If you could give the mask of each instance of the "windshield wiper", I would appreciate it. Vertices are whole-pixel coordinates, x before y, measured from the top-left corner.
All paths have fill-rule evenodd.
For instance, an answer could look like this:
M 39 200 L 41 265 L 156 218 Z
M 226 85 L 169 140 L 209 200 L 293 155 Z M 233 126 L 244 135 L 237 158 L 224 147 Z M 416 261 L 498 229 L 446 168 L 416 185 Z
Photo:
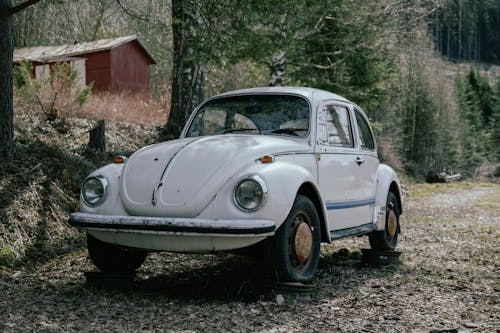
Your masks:
M 219 133 L 219 134 L 223 134 L 236 132 L 251 131 L 255 131 L 259 132 L 260 131 L 256 128 L 228 128 L 230 129 L 226 129 Z
M 279 129 L 275 129 L 268 132 L 266 133 L 273 134 L 288 134 L 294 136 L 301 136 L 296 132 L 299 131 L 306 131 L 309 129 L 307 128 L 277 128 Z

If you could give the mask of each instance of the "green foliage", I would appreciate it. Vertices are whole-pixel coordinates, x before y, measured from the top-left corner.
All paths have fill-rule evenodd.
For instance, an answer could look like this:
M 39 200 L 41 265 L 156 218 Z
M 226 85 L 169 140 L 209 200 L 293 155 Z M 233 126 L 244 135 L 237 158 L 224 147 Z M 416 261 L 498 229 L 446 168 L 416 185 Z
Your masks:
M 393 139 L 399 149 L 405 170 L 414 177 L 421 178 L 447 170 L 453 170 L 457 162 L 457 146 L 455 140 L 453 115 L 454 109 L 450 100 L 455 96 L 447 97 L 446 93 L 450 88 L 446 82 L 436 80 L 436 69 L 438 65 L 427 50 L 423 50 L 417 45 L 412 45 L 399 58 L 400 68 L 395 80 L 389 82 L 387 102 L 383 104 L 385 126 L 384 133 Z
M 463 124 L 461 131 L 462 154 L 461 159 L 461 165 L 467 175 L 473 175 L 476 168 L 486 160 L 492 157 L 489 153 L 490 149 L 493 149 L 493 156 L 498 154 L 498 147 L 495 143 L 496 129 L 496 122 L 493 116 L 497 114 L 495 103 L 495 98 L 491 88 L 486 80 L 475 70 L 471 68 L 468 74 L 464 77 L 457 77 L 457 94 L 460 110 L 460 114 Z M 490 120 L 485 120 L 486 115 Z
M 436 103 L 430 94 L 430 90 L 424 81 L 417 72 L 410 85 L 410 89 L 406 95 L 402 106 L 404 115 L 403 122 L 403 140 L 404 154 L 410 163 L 407 163 L 407 170 L 416 175 L 422 175 L 439 171 L 436 161 L 437 155 L 435 149 L 437 145 L 438 131 L 438 123 Z
M 91 82 L 91 83 L 87 85 L 82 89 L 78 91 L 75 92 L 75 102 L 81 107 L 87 102 L 90 94 L 93 88 L 93 86 L 94 82 Z
M 477 70 L 472 68 L 467 75 L 466 78 L 467 83 L 475 96 L 474 99 L 477 99 L 477 103 L 480 110 L 482 120 L 482 124 L 485 128 L 490 125 L 491 119 L 495 105 L 494 96 L 494 92 L 492 88 L 489 84 L 488 79 L 481 76 Z
M 492 136 L 491 143 L 492 141 L 492 149 L 491 149 L 493 157 L 496 158 L 496 161 L 500 162 L 500 78 L 496 84 L 495 92 L 492 96 L 492 103 L 493 107 L 492 111 L 492 115 L 490 119 L 490 124 Z
M 11 250 L 7 247 L 3 247 L 1 248 L 0 249 L 0 267 L 4 266 L 5 267 L 13 267 L 15 263 L 16 259 L 16 254 Z
M 16 66 L 14 67 L 13 74 L 13 81 L 14 87 L 18 89 L 22 89 L 24 87 L 29 83 L 31 76 L 32 64 L 27 61 L 23 61 Z
M 311 20 L 314 25 L 309 27 L 309 31 L 304 38 L 305 48 L 302 54 L 300 63 L 292 73 L 295 78 L 315 87 L 337 92 L 361 104 L 370 114 L 372 109 L 378 107 L 385 94 L 385 87 L 383 83 L 391 72 L 392 58 L 388 53 L 381 41 L 383 36 L 382 31 L 379 27 L 383 25 L 384 16 L 375 1 L 345 0 L 337 0 L 334 5 L 324 2 L 318 4 L 314 11 L 315 18 Z

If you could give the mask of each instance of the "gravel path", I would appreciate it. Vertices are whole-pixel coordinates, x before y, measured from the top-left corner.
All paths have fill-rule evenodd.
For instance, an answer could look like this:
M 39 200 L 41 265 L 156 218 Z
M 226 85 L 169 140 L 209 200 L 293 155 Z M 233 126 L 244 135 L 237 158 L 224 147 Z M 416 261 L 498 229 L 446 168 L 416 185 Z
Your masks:
M 0 332 L 125 332 L 416 332 L 443 330 L 462 332 L 500 332 L 499 282 L 500 186 L 487 184 L 448 187 L 440 185 L 430 193 L 413 197 L 411 189 L 421 191 L 428 185 L 418 185 L 410 189 L 410 197 L 406 199 L 399 250 L 403 252 L 400 265 L 380 268 L 367 267 L 359 265 L 360 249 L 368 247 L 366 238 L 342 240 L 323 247 L 318 274 L 314 281 L 316 289 L 309 297 L 278 296 L 265 291 L 260 286 L 261 269 L 254 261 L 232 256 L 200 256 L 173 254 L 152 254 L 140 270 L 135 287 L 128 291 L 86 288 L 82 270 L 93 270 L 83 250 L 36 267 L 0 271 Z

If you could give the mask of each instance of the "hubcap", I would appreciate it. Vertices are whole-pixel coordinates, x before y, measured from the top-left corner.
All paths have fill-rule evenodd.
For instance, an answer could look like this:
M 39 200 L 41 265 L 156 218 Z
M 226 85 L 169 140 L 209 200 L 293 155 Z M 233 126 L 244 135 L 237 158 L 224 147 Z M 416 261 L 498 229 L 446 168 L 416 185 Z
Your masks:
M 392 238 L 396 233 L 397 229 L 397 217 L 394 211 L 392 210 L 390 210 L 388 214 L 388 217 L 386 225 L 386 232 L 388 236 L 388 237 Z
M 311 230 L 308 224 L 302 221 L 296 228 L 294 243 L 294 250 L 296 257 L 300 264 L 302 264 L 306 262 L 310 256 L 312 249 L 312 244 L 313 238 Z

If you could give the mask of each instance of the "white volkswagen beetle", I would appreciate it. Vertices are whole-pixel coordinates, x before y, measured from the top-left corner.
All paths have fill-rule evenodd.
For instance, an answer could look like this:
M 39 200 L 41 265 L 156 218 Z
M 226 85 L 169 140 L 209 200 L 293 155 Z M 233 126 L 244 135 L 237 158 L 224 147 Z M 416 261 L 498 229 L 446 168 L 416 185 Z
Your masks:
M 208 253 L 254 247 L 262 252 L 274 277 L 281 281 L 311 281 L 318 264 L 321 243 L 349 236 L 368 235 L 373 249 L 390 250 L 395 248 L 400 228 L 399 217 L 402 212 L 400 182 L 394 170 L 379 162 L 373 133 L 365 115 L 359 106 L 336 94 L 311 88 L 289 87 L 247 89 L 225 93 L 206 100 L 192 114 L 179 139 L 145 147 L 126 159 L 120 159 L 90 174 L 82 184 L 80 212 L 70 214 L 70 224 L 86 231 L 90 258 L 101 271 L 112 272 L 130 271 L 139 268 L 149 251 Z

